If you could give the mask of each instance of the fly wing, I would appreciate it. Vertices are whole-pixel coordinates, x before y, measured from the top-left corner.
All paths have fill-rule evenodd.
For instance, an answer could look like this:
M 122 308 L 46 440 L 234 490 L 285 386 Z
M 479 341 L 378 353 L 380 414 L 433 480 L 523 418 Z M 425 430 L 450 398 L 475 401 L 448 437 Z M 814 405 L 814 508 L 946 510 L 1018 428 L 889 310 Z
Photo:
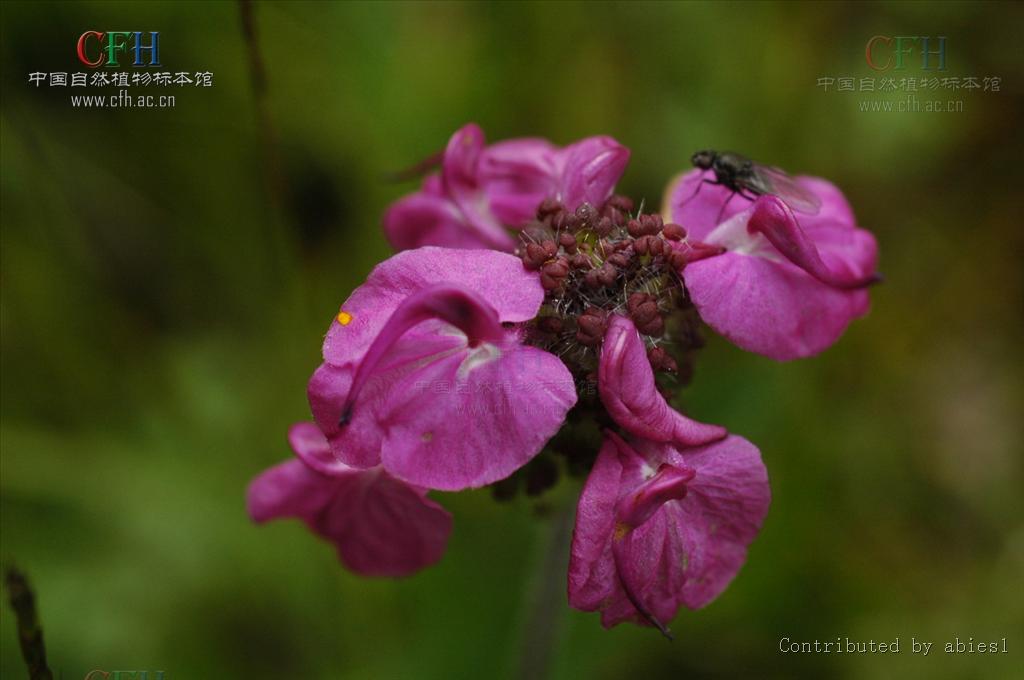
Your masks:
M 793 210 L 810 215 L 818 214 L 821 206 L 821 202 L 819 197 L 799 185 L 794 178 L 779 168 L 754 164 L 752 178 L 748 182 L 755 191 L 776 195 L 789 205 Z

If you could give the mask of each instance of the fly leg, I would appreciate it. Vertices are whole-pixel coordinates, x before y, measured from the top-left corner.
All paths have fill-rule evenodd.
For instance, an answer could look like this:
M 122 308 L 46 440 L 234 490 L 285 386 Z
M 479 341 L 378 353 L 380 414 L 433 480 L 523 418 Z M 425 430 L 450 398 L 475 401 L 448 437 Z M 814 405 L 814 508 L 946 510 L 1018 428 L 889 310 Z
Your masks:
M 733 192 L 726 201 L 721 208 L 716 219 L 716 223 L 720 223 L 722 215 L 726 207 L 735 195 L 740 195 L 741 197 L 753 202 L 757 199 L 758 194 L 746 188 L 742 188 Z
M 698 195 L 700 190 L 704 184 L 718 185 L 722 185 L 722 183 L 716 180 L 703 179 L 698 185 L 694 193 L 680 204 L 680 208 L 684 206 L 692 200 Z
M 715 220 L 716 224 L 721 223 L 721 219 L 725 209 L 734 196 L 741 192 L 733 190 L 730 194 L 728 198 L 725 202 L 721 207 Z

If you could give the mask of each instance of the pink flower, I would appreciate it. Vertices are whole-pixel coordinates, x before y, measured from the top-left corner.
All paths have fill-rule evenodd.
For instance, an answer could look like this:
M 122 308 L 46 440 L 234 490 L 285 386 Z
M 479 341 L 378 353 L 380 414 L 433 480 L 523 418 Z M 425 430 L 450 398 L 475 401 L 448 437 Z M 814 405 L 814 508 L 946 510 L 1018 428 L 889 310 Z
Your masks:
M 653 371 L 635 324 L 624 316 L 615 316 L 609 323 L 601 351 L 598 388 L 606 409 L 618 425 L 635 437 L 631 444 L 609 431 L 579 501 L 569 569 L 569 602 L 578 609 L 602 612 L 602 623 L 609 627 L 626 620 L 655 625 L 667 633 L 663 623 L 674 617 L 681 603 L 695 609 L 710 602 L 726 587 L 745 560 L 746 546 L 753 540 L 767 511 L 769 496 L 766 474 L 756 448 L 740 437 L 729 436 L 724 428 L 697 423 L 673 410 L 656 389 Z
M 633 322 L 625 317 L 616 314 L 609 323 L 602 347 L 599 365 L 598 388 L 604 407 L 617 424 L 631 434 L 659 442 L 671 442 L 684 446 L 703 444 L 726 437 L 727 431 L 720 426 L 701 424 L 686 417 L 674 410 L 656 388 L 655 379 L 643 342 Z
M 340 464 L 362 468 L 382 465 L 389 474 L 406 482 L 433 489 L 454 490 L 480 486 L 502 479 L 529 461 L 558 430 L 576 399 L 572 376 L 556 355 L 524 344 L 520 323 L 534 318 L 544 297 L 538 274 L 526 271 L 517 257 L 492 251 L 423 248 L 401 253 L 380 264 L 342 306 L 324 341 L 324 362 L 309 381 L 309 396 L 313 413 Z
M 437 562 L 443 554 L 451 528 L 451 515 L 425 495 L 427 490 L 396 480 L 380 467 L 360 469 L 340 465 L 331 455 L 326 438 L 313 423 L 296 423 L 289 432 L 289 441 L 298 458 L 280 464 L 265 471 L 250 484 L 248 495 L 248 511 L 253 520 L 261 523 L 275 518 L 295 517 L 304 521 L 312 531 L 334 544 L 341 560 L 352 571 L 369 576 L 406 576 Z
M 521 485 L 533 496 L 555 482 L 563 455 L 569 474 L 589 474 L 578 505 L 568 578 L 569 603 L 580 610 L 599 611 L 606 628 L 627 620 L 663 630 L 681 607 L 700 608 L 718 596 L 738 573 L 769 509 L 770 491 L 758 448 L 722 427 L 697 422 L 671 407 L 664 386 L 685 387 L 702 343 L 701 320 L 744 348 L 781 360 L 813 355 L 837 340 L 851 320 L 868 311 L 868 285 L 876 280 L 877 245 L 870 233 L 858 227 L 841 192 L 823 179 L 796 180 L 820 200 L 820 212 L 798 217 L 778 196 L 734 197 L 725 186 L 702 186 L 699 170 L 682 176 L 669 189 L 665 210 L 674 221 L 636 210 L 631 199 L 611 193 L 630 153 L 609 137 L 591 137 L 561 149 L 542 139 L 517 139 L 486 146 L 482 131 L 471 123 L 455 133 L 442 156 L 440 173 L 426 179 L 421 190 L 394 203 L 385 217 L 385 231 L 400 253 L 380 264 L 342 305 L 323 342 L 323 361 L 307 384 L 315 424 L 296 424 L 289 437 L 299 458 L 266 471 L 249 488 L 249 510 L 256 521 L 295 515 L 337 546 L 340 556 L 356 572 L 380 575 L 406 575 L 440 558 L 450 529 L 450 516 L 425 496 L 427 489 L 454 491 L 491 484 L 505 497 Z M 585 445 L 603 431 L 601 450 Z
M 602 624 L 607 628 L 624 621 L 656 626 L 668 635 L 665 625 L 683 605 L 693 609 L 705 606 L 726 588 L 746 560 L 747 547 L 758 533 L 771 500 L 766 473 L 757 449 L 743 438 L 732 436 L 704 446 L 685 448 L 638 438 L 628 442 L 609 431 L 579 500 L 569 568 L 569 603 L 583 611 L 600 611 Z
M 556 199 L 573 209 L 583 202 L 599 205 L 609 197 L 629 158 L 629 151 L 609 137 L 591 137 L 561 149 L 542 139 L 526 138 L 509 140 L 486 146 L 482 130 L 476 124 L 467 124 L 453 135 L 443 155 L 440 174 L 428 177 L 420 191 L 398 200 L 386 212 L 383 223 L 386 236 L 395 248 L 401 250 L 430 245 L 458 248 L 488 248 L 511 252 L 517 243 L 509 230 L 517 230 L 536 213 L 538 205 L 546 198 Z
M 705 255 L 723 254 L 688 263 L 682 273 L 689 295 L 705 322 L 740 347 L 781 361 L 814 355 L 834 343 L 852 320 L 869 311 L 868 285 L 877 281 L 877 244 L 870 232 L 857 227 L 852 211 L 839 189 L 821 178 L 799 177 L 796 182 L 819 198 L 822 206 L 817 214 L 796 216 L 780 198 L 767 194 L 752 202 L 737 196 L 722 210 L 732 192 L 724 186 L 702 185 L 703 173 L 695 169 L 671 183 L 666 198 L 666 213 L 687 230 L 690 242 L 676 247 L 684 249 L 694 245 L 705 249 Z

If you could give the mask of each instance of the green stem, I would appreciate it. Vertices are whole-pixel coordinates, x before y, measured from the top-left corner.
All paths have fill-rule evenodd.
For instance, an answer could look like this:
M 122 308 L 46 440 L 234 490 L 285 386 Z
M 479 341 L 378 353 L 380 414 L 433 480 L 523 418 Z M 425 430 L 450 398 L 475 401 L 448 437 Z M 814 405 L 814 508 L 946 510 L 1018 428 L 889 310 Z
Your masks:
M 529 607 L 525 618 L 518 677 L 524 680 L 542 680 L 549 676 L 565 613 L 568 556 L 575 510 L 573 504 L 563 503 L 551 520 L 545 548 L 539 560 L 530 592 Z

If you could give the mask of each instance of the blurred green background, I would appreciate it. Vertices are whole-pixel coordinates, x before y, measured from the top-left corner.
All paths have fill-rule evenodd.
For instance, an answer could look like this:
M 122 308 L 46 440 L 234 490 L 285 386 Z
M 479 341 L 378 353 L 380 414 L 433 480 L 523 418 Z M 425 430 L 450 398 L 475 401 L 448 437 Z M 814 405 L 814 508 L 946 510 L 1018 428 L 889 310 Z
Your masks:
M 687 677 L 1006 678 L 1020 671 L 1024 615 L 1022 295 L 1022 7 L 1018 4 L 596 4 L 259 3 L 252 8 L 266 89 L 254 98 L 250 52 L 236 3 L 44 3 L 2 4 L 2 56 L 2 558 L 22 565 L 36 586 L 51 664 L 70 679 L 97 669 L 165 670 L 167 678 L 466 678 L 515 676 L 552 512 L 579 491 L 568 481 L 538 502 L 494 503 L 487 491 L 437 495 L 456 517 L 450 548 L 439 565 L 403 582 L 363 580 L 341 570 L 331 549 L 293 521 L 254 527 L 244 512 L 244 490 L 252 475 L 287 456 L 286 427 L 308 416 L 304 382 L 318 362 L 321 337 L 339 304 L 389 250 L 378 226 L 387 203 L 413 188 L 380 179 L 438 150 L 465 121 L 479 121 L 491 139 L 538 134 L 563 144 L 589 134 L 609 133 L 634 150 L 621 190 L 656 204 L 665 184 L 697 148 L 735 149 L 769 163 L 835 180 L 880 242 L 885 284 L 872 290 L 873 310 L 822 357 L 781 365 L 711 339 L 685 403 L 702 420 L 724 424 L 761 446 L 775 497 L 763 532 L 736 582 L 708 609 L 679 615 L 671 645 L 647 628 L 601 629 L 597 616 L 553 607 L 560 624 L 550 669 L 556 678 Z M 83 110 L 70 107 L 67 89 L 30 87 L 31 71 L 80 71 L 74 45 L 83 30 L 159 30 L 165 69 L 214 72 L 214 88 L 181 90 L 174 109 Z M 959 92 L 963 113 L 861 113 L 857 101 L 898 99 L 897 95 L 821 92 L 819 76 L 877 76 L 863 60 L 866 39 L 878 35 L 947 36 L 948 76 L 1001 76 L 1001 92 Z M 780 654 L 779 639 L 830 639 L 901 640 L 901 655 Z M 945 655 L 937 648 L 956 637 L 1008 641 L 1009 655 Z M 0 616 L 3 677 L 24 675 L 7 606 Z M 910 636 L 937 643 L 927 659 L 910 653 Z M 912 59 L 905 76 L 924 76 Z

